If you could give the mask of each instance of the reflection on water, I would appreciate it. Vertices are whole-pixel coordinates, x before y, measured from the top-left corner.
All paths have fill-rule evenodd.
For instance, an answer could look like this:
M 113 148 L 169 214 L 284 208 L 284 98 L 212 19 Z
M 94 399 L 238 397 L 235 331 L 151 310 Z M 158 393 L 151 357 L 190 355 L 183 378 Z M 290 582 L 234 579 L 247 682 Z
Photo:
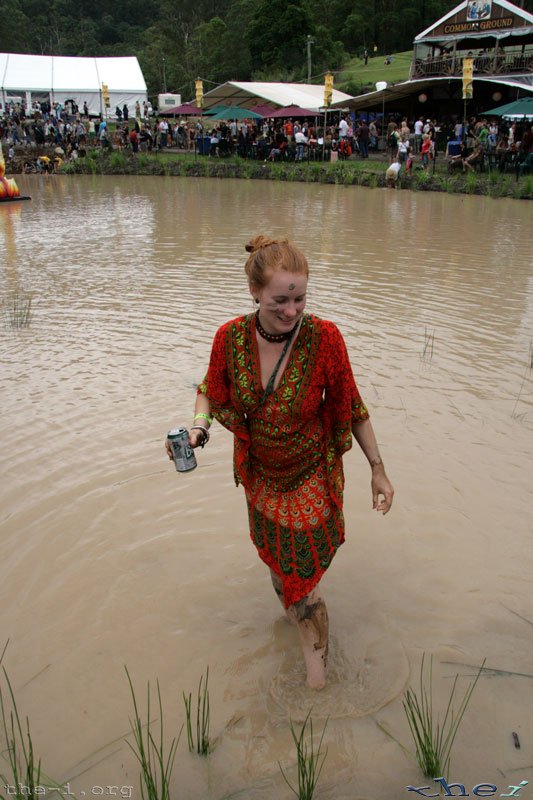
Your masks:
M 159 678 L 170 724 L 182 724 L 181 691 L 194 691 L 209 663 L 213 735 L 220 737 L 208 766 L 190 757 L 182 741 L 176 764 L 176 785 L 184 798 L 289 798 L 277 764 L 294 764 L 288 716 L 298 721 L 313 706 L 318 721 L 330 717 L 325 741 L 329 744 L 320 797 L 340 800 L 402 797 L 408 784 L 421 785 L 418 769 L 376 724 L 376 719 L 408 746 L 400 699 L 410 673 L 415 684 L 422 652 L 434 653 L 435 705 L 445 703 L 455 669 L 442 662 L 481 663 L 515 672 L 531 673 L 531 628 L 515 612 L 532 621 L 529 559 L 531 522 L 530 468 L 533 422 L 531 351 L 533 327 L 530 209 L 527 203 L 341 187 L 187 179 L 25 177 L 20 188 L 33 202 L 0 209 L 1 296 L 21 288 L 34 293 L 34 318 L 29 330 L 4 330 L 1 342 L 3 475 L 0 526 L 1 597 L 5 638 L 11 638 L 6 659 L 23 713 L 28 713 L 45 770 L 80 792 L 105 783 L 137 785 L 137 765 L 123 740 L 131 707 L 123 667 L 126 663 L 142 697 L 147 680 Z M 244 242 L 257 232 L 290 236 L 305 249 L 311 262 L 309 309 L 338 323 L 345 335 L 361 391 L 369 405 L 397 498 L 386 519 L 371 514 L 368 470 L 359 451 L 346 456 L 347 541 L 324 580 L 332 624 L 332 679 L 319 698 L 301 686 L 296 633 L 282 622 L 269 579 L 248 538 L 244 502 L 231 477 L 231 439 L 218 427 L 192 474 L 178 476 L 163 454 L 162 435 L 174 424 L 190 424 L 195 382 L 203 376 L 215 327 L 228 318 L 253 310 L 244 280 Z M 527 678 L 482 678 L 457 741 L 453 765 L 455 780 L 502 784 L 500 771 L 517 777 L 527 761 L 510 744 L 510 731 L 529 731 L 533 702 Z M 423 344 L 432 336 L 432 357 Z

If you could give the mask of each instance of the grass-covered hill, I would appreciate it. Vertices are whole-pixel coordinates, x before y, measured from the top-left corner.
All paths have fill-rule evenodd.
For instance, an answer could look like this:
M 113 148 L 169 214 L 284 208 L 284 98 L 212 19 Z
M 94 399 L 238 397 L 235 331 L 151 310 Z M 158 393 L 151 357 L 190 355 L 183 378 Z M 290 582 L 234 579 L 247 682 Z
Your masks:
M 335 87 L 340 90 L 352 95 L 357 95 L 367 91 L 374 90 L 376 81 L 387 81 L 387 83 L 397 83 L 408 79 L 413 50 L 392 54 L 392 62 L 389 66 L 384 63 L 385 57 L 381 55 L 370 58 L 366 67 L 362 58 L 353 58 L 337 75 L 335 81 Z

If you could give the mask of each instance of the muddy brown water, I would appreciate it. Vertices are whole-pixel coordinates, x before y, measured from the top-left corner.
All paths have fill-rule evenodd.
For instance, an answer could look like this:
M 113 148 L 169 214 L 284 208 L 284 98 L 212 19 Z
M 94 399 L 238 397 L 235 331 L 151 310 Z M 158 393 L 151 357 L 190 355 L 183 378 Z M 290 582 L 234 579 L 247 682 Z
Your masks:
M 2 463 L 0 537 L 2 640 L 10 639 L 5 659 L 22 715 L 28 713 L 36 747 L 46 772 L 81 797 L 117 793 L 139 797 L 137 764 L 125 741 L 132 709 L 124 668 L 127 664 L 144 710 L 147 681 L 159 679 L 169 733 L 184 721 L 182 692 L 196 691 L 200 676 L 209 664 L 211 731 L 218 744 L 207 762 L 188 753 L 183 734 L 173 776 L 174 798 L 267 800 L 292 797 L 279 771 L 280 760 L 293 780 L 295 757 L 289 727 L 311 709 L 316 731 L 329 719 L 324 740 L 328 753 L 316 797 L 323 800 L 392 800 L 408 796 L 405 786 L 426 784 L 417 766 L 381 728 L 412 749 L 401 701 L 404 688 L 417 685 L 422 654 L 433 655 L 434 709 L 444 708 L 456 672 L 461 696 L 474 669 L 486 656 L 487 666 L 517 674 L 483 674 L 455 743 L 451 776 L 468 788 L 488 780 L 505 793 L 507 785 L 533 779 L 533 629 L 531 456 L 533 440 L 533 283 L 531 205 L 515 201 L 329 186 L 192 179 L 31 176 L 18 179 L 32 203 L 0 208 L 1 293 L 4 300 L 18 289 L 34 293 L 31 327 L 17 331 L 4 327 L 1 339 Z M 304 248 L 312 264 L 308 309 L 337 323 L 345 335 L 360 390 L 368 405 L 397 498 L 385 519 L 372 513 L 368 466 L 357 447 L 345 457 L 347 539 L 323 581 L 332 627 L 330 681 L 320 695 L 305 689 L 296 632 L 284 622 L 267 573 L 248 538 L 243 492 L 232 484 L 230 436 L 217 426 L 195 472 L 178 476 L 164 455 L 162 440 L 168 427 L 190 423 L 195 383 L 203 376 L 214 331 L 225 319 L 253 310 L 243 275 L 245 241 L 258 231 L 288 235 Z M 523 748 L 513 746 L 512 731 L 517 732 Z

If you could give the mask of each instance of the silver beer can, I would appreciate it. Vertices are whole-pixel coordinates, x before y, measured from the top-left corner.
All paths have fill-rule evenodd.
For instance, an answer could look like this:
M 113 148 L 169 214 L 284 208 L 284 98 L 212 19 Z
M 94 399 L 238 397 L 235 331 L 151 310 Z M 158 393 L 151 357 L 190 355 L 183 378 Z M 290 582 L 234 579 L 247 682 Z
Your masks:
M 193 448 L 190 445 L 189 434 L 187 428 L 176 428 L 170 430 L 167 435 L 172 451 L 176 470 L 182 472 L 190 471 L 196 468 L 197 463 Z

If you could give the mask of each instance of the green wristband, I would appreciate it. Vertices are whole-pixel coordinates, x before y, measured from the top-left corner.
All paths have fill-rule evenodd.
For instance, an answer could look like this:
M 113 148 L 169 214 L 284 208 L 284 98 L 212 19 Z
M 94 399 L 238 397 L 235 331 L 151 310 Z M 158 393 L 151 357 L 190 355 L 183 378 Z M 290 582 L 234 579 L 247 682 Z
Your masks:
M 210 424 L 212 424 L 213 418 L 208 415 L 204 413 L 198 412 L 200 413 L 195 414 L 194 419 L 195 422 L 198 419 L 204 419 Z

